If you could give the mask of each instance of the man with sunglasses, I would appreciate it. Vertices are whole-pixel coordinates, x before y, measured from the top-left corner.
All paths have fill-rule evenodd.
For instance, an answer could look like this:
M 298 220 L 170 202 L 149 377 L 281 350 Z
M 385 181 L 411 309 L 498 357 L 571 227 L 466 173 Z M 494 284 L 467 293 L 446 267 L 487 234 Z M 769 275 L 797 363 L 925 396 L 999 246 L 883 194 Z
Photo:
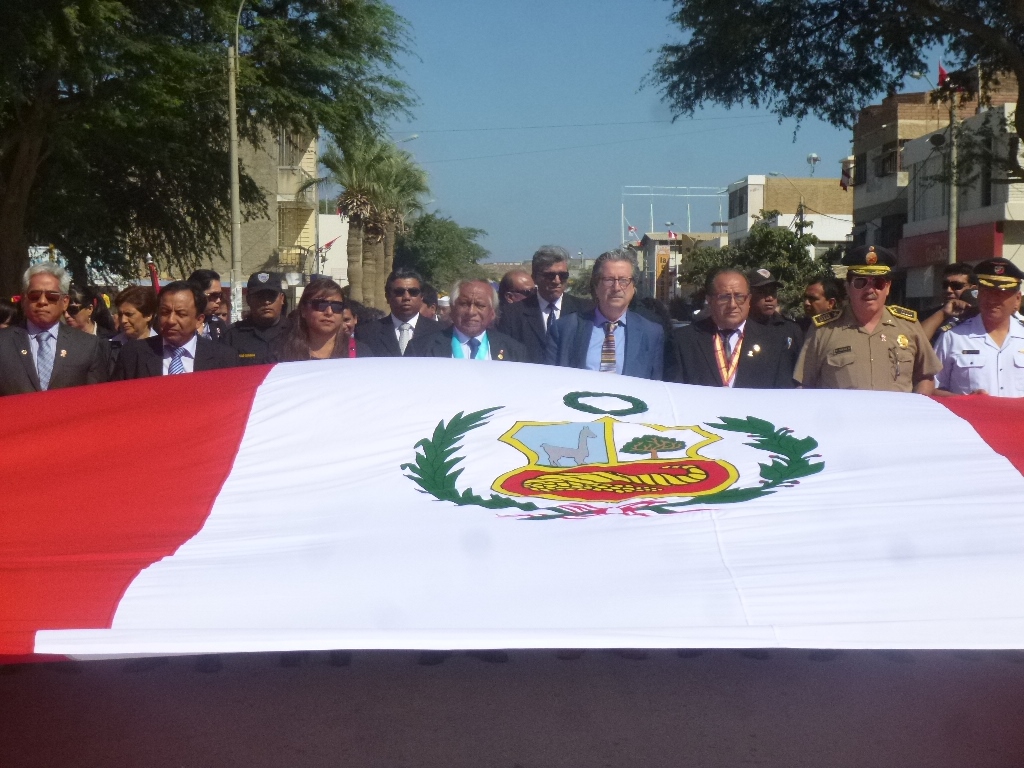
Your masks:
M 273 362 L 271 347 L 275 340 L 287 334 L 291 325 L 284 313 L 284 275 L 276 272 L 259 272 L 250 276 L 247 285 L 246 299 L 250 312 L 248 317 L 233 324 L 224 334 L 223 341 L 235 350 L 239 365 L 253 365 Z
M 933 344 L 938 341 L 940 331 L 949 329 L 977 314 L 977 302 L 971 300 L 970 294 L 976 290 L 977 284 L 974 271 L 970 265 L 962 263 L 948 264 L 943 270 L 942 284 L 943 296 L 943 305 L 929 312 L 921 322 L 922 330 L 931 340 Z
M 1024 397 L 1024 327 L 1015 315 L 1021 300 L 1021 286 L 1024 274 L 1016 265 L 1003 257 L 982 261 L 974 270 L 978 285 L 978 313 L 942 333 L 935 348 L 943 369 L 936 376 L 936 395 L 989 395 L 999 397 Z
M 0 395 L 12 395 L 105 382 L 107 378 L 110 345 L 103 339 L 70 327 L 60 322 L 69 304 L 70 277 L 64 269 L 54 263 L 46 262 L 31 267 L 24 273 L 22 305 L 24 320 L 19 324 L 0 330 Z
M 569 255 L 565 248 L 547 245 L 537 250 L 532 259 L 532 276 L 537 288 L 535 293 L 513 304 L 503 306 L 497 329 L 526 346 L 530 362 L 545 363 L 545 345 L 549 328 L 562 317 L 589 309 L 590 303 L 565 293 L 569 277 Z
M 536 287 L 533 277 L 527 271 L 520 269 L 515 269 L 507 272 L 503 275 L 498 288 L 499 306 L 502 307 L 522 301 L 534 294 Z
M 356 328 L 357 340 L 367 345 L 374 357 L 405 357 L 412 339 L 444 330 L 442 324 L 421 316 L 423 301 L 423 280 L 417 271 L 406 268 L 397 268 L 386 279 L 385 292 L 392 313 L 381 319 L 358 324 Z
M 885 302 L 890 292 L 895 255 L 884 247 L 862 246 L 848 252 L 841 263 L 847 267 L 846 284 L 848 303 L 843 310 L 838 309 L 813 317 L 813 327 L 797 363 L 793 378 L 803 387 L 909 392 L 931 395 L 934 390 L 934 377 L 942 368 L 913 311 L 897 306 L 886 306 Z

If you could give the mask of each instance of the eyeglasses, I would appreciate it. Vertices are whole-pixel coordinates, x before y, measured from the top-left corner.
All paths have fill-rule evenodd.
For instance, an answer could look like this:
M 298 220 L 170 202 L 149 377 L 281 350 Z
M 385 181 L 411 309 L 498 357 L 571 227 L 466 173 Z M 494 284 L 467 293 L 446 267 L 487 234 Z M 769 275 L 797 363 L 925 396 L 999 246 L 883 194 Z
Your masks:
M 540 273 L 540 276 L 546 280 L 553 281 L 557 279 L 563 282 L 567 282 L 569 278 L 569 271 L 548 271 Z
M 401 297 L 407 293 L 411 297 L 419 297 L 421 293 L 421 288 L 411 288 L 395 287 L 391 289 L 391 295 L 397 298 Z
M 742 305 L 746 303 L 750 297 L 750 293 L 723 293 L 711 297 L 716 304 L 724 306 L 728 305 L 732 300 L 738 305 Z
M 525 297 L 529 297 L 533 292 L 532 290 L 516 289 L 513 289 L 506 291 L 506 295 L 511 294 L 517 295 Z
M 205 295 L 208 302 L 219 302 L 223 300 L 223 296 L 221 292 L 206 293 Z
M 69 304 L 66 310 L 66 312 L 69 316 L 74 317 L 83 309 L 82 305 Z
M 321 312 L 325 312 L 329 309 L 336 314 L 341 314 L 345 308 L 345 303 L 341 301 L 324 299 L 315 299 L 310 302 L 311 307 L 314 311 Z
M 962 290 L 967 287 L 967 282 L 958 282 L 954 281 L 944 280 L 942 283 L 942 288 L 957 291 Z
M 852 279 L 851 284 L 854 289 L 861 290 L 870 285 L 874 290 L 881 290 L 889 284 L 889 279 L 882 277 L 871 277 L 857 276 Z
M 28 291 L 26 294 L 27 299 L 32 302 L 36 302 L 45 296 L 46 301 L 49 303 L 56 303 L 60 301 L 64 294 L 58 291 L 44 291 L 39 289 Z
M 603 277 L 598 279 L 602 285 L 608 288 L 616 286 L 623 288 L 629 287 L 633 282 L 633 278 L 622 277 L 618 278 L 612 277 Z

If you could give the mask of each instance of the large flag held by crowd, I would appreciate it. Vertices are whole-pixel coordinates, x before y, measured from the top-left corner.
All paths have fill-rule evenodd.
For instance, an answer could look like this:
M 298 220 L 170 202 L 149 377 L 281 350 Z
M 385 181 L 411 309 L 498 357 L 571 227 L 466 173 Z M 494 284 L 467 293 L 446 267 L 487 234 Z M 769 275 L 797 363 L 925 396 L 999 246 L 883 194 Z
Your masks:
M 125 655 L 328 649 L 395 649 L 661 647 L 1024 648 L 1024 451 L 1019 446 L 1024 403 L 980 397 L 942 399 L 874 392 L 737 390 L 669 384 L 563 368 L 440 360 L 356 359 L 252 367 L 31 394 L 0 399 L 6 453 L 0 474 L 0 654 Z

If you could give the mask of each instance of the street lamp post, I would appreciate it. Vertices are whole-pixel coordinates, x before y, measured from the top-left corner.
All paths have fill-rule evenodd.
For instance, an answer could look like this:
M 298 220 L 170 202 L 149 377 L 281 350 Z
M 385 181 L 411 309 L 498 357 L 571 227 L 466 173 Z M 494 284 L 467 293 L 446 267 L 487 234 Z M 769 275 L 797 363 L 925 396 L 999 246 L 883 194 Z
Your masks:
M 231 218 L 231 321 L 236 322 L 242 318 L 241 218 L 240 203 L 238 144 L 236 88 L 240 17 L 245 0 L 241 0 L 236 17 L 234 45 L 228 47 L 228 94 L 229 128 L 230 194 Z

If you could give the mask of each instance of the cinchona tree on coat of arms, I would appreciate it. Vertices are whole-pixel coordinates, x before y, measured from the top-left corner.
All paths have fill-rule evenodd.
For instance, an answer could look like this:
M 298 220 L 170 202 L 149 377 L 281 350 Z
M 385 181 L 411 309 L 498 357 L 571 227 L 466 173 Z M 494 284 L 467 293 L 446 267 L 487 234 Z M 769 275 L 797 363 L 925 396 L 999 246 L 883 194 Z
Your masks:
M 606 415 L 589 422 L 516 422 L 498 439 L 523 453 L 527 463 L 498 477 L 491 486 L 492 493 L 484 497 L 470 488 L 458 489 L 457 481 L 462 472 L 461 438 L 484 425 L 501 407 L 460 414 L 437 424 L 432 435 L 416 443 L 414 461 L 401 466 L 424 493 L 461 506 L 476 506 L 494 510 L 515 510 L 512 516 L 527 520 L 581 518 L 613 513 L 631 515 L 676 514 L 698 505 L 737 503 L 771 494 L 823 469 L 825 464 L 813 461 L 818 443 L 811 437 L 796 438 L 788 428 L 779 428 L 763 419 L 722 417 L 715 424 L 670 426 L 624 421 L 613 417 L 646 413 L 647 405 L 635 397 L 605 393 L 575 392 L 565 395 L 564 403 L 575 410 Z M 746 434 L 750 440 L 744 444 L 767 453 L 767 462 L 760 463 L 760 478 L 757 486 L 735 487 L 740 474 L 729 462 L 702 456 L 700 450 L 722 439 L 720 432 Z M 624 400 L 627 407 L 616 410 L 602 410 L 585 401 L 598 397 Z M 541 505 L 532 500 L 559 502 L 553 506 Z

